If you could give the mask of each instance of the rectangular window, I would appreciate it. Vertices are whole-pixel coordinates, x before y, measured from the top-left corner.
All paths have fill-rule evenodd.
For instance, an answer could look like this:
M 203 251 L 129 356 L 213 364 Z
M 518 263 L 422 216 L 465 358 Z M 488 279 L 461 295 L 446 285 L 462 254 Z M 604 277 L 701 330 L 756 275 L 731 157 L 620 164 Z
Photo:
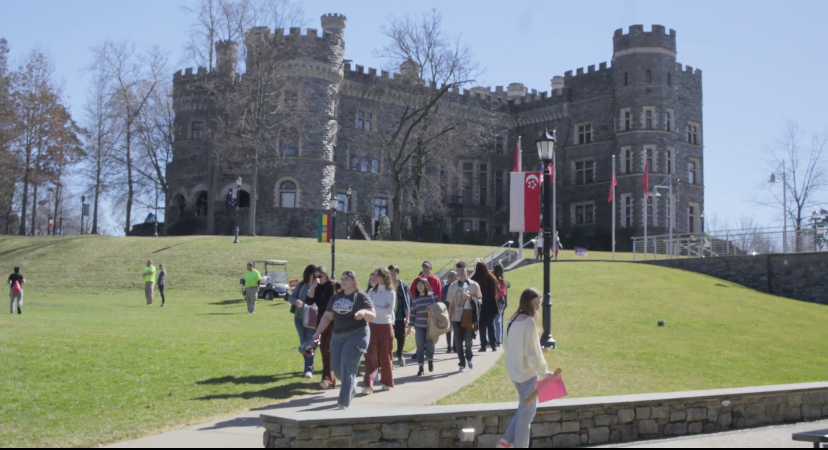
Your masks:
M 594 182 L 594 160 L 588 160 L 584 161 L 575 162 L 575 184 L 577 185 L 590 184 Z
M 667 131 L 671 131 L 672 129 L 672 112 L 667 112 L 666 115 L 666 129 Z
M 474 172 L 474 163 L 462 163 L 462 182 L 463 204 L 472 204 L 473 196 Z
M 649 130 L 653 128 L 653 118 L 652 120 L 653 113 L 650 109 L 645 112 L 645 128 Z
M 504 136 L 502 135 L 497 135 L 495 141 L 495 153 L 499 154 L 503 154 L 505 150 L 505 143 Z
M 654 225 L 654 216 L 655 218 L 654 211 L 655 207 L 654 206 L 654 198 L 652 197 L 648 197 L 647 200 L 647 223 L 648 227 L 653 227 Z
M 623 173 L 628 174 L 633 173 L 633 157 L 631 148 L 627 147 L 627 148 L 623 149 Z
M 371 112 L 358 111 L 357 116 L 357 129 L 367 131 L 372 131 L 372 124 L 373 118 Z
M 203 136 L 203 126 L 204 126 L 203 122 L 199 121 L 194 121 L 193 123 L 192 121 L 191 133 L 192 139 L 201 139 Z
M 470 221 L 464 221 L 463 224 L 463 231 L 467 232 L 471 232 L 473 228 L 472 227 L 472 222 Z
M 504 171 L 499 170 L 495 172 L 495 208 L 500 209 L 503 205 L 505 197 L 504 183 L 505 179 L 504 175 Z
M 592 142 L 592 129 L 591 124 L 583 124 L 578 126 L 578 144 L 586 144 Z
M 695 206 L 691 205 L 688 209 L 688 230 L 691 234 L 695 233 L 696 215 L 696 210 Z
M 648 173 L 654 173 L 656 172 L 655 167 L 655 160 L 654 155 L 655 151 L 654 148 L 650 147 L 649 148 L 645 148 L 647 164 L 648 166 Z
M 688 160 L 688 183 L 694 185 L 699 184 L 699 175 L 698 171 L 699 165 L 698 161 L 694 160 Z
M 338 200 L 337 211 L 340 212 L 350 212 L 350 207 L 347 194 L 345 193 L 337 193 L 336 196 Z
M 574 225 L 588 225 L 594 223 L 594 203 L 587 203 L 585 204 L 579 204 L 573 205 L 574 217 Z
M 352 150 L 351 152 L 349 166 L 350 170 L 355 171 L 359 171 L 360 169 L 360 159 L 358 155 Z
M 694 123 L 689 123 L 686 128 L 687 132 L 687 142 L 694 145 L 699 145 L 700 140 L 699 137 L 699 125 Z
M 488 173 L 488 164 L 479 164 L 478 173 L 479 193 L 480 205 L 488 205 L 488 186 L 489 182 Z
M 666 152 L 666 174 L 673 175 L 674 171 L 675 150 L 669 147 Z
M 378 174 L 380 170 L 379 165 L 380 164 L 379 155 L 377 152 L 372 152 L 370 156 L 370 172 L 374 174 Z
M 625 111 L 624 116 L 624 127 L 625 131 L 630 131 L 631 127 L 631 112 L 629 111 Z
M 287 110 L 297 110 L 298 108 L 299 98 L 298 91 L 290 90 L 286 90 L 284 93 L 284 105 Z
M 633 205 L 633 200 L 631 194 L 625 194 L 621 196 L 622 209 L 621 220 L 622 227 L 628 228 L 632 228 L 633 224 L 633 216 L 634 212 Z
M 379 221 L 383 216 L 388 216 L 388 200 L 383 198 L 374 198 L 374 213 L 373 217 L 375 221 Z

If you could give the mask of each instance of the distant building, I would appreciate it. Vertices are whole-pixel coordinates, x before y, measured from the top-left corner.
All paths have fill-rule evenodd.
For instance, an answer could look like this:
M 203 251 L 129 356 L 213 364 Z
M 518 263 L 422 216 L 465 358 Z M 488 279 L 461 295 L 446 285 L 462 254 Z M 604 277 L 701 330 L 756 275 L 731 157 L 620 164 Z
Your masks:
M 645 162 L 649 162 L 651 187 L 672 180 L 676 202 L 675 225 L 677 234 L 702 232 L 704 201 L 702 90 L 702 71 L 676 62 L 676 32 L 655 24 L 648 33 L 639 25 L 614 32 L 612 65 L 604 63 L 551 78 L 551 92 L 537 92 L 517 83 L 495 89 L 479 87 L 456 94 L 485 101 L 512 126 L 508 133 L 493 137 L 491 147 L 466 160 L 457 161 L 459 177 L 443 195 L 452 213 L 444 219 L 442 234 L 464 229 L 497 244 L 507 239 L 509 178 L 518 136 L 523 136 L 524 170 L 540 170 L 533 140 L 544 130 L 557 130 L 558 224 L 565 242 L 597 249 L 608 246 L 612 212 L 608 199 L 613 154 L 618 168 L 617 219 L 620 246 L 628 242 L 625 237 L 641 234 L 646 219 L 653 234 L 668 230 L 670 201 L 665 190 L 660 198 L 651 198 L 644 217 L 643 176 Z M 312 49 L 285 61 L 291 83 L 282 94 L 291 99 L 296 120 L 275 146 L 274 166 L 260 172 L 257 205 L 257 228 L 260 235 L 287 236 L 315 236 L 316 214 L 327 210 L 333 188 L 340 201 L 340 210 L 349 213 L 351 226 L 359 224 L 370 233 L 372 222 L 392 212 L 390 185 L 379 152 L 359 148 L 359 135 L 373 131 L 382 122 L 374 115 L 383 99 L 366 95 L 370 82 L 393 75 L 344 62 L 345 16 L 330 14 L 321 17 L 323 31 L 291 29 L 286 36 Z M 211 102 L 193 86 L 206 77 L 237 77 L 235 63 L 238 47 L 233 41 L 216 44 L 217 66 L 213 71 L 187 69 L 174 75 L 175 140 L 173 160 L 167 174 L 172 191 L 167 214 L 172 232 L 178 226 L 191 232 L 206 231 L 208 203 L 213 201 L 216 212 L 215 233 L 231 233 L 234 211 L 228 208 L 228 194 L 235 189 L 235 178 L 250 179 L 249 175 L 219 168 L 208 157 L 212 143 L 206 136 Z M 243 183 L 238 204 L 244 212 L 250 204 L 249 186 Z M 208 197 L 206 182 L 211 174 L 219 182 L 213 198 Z M 250 31 L 270 36 L 270 29 L 256 28 Z M 240 216 L 243 232 L 248 216 L 243 212 Z M 344 192 L 352 190 L 350 205 Z M 344 225 L 336 233 L 344 238 Z

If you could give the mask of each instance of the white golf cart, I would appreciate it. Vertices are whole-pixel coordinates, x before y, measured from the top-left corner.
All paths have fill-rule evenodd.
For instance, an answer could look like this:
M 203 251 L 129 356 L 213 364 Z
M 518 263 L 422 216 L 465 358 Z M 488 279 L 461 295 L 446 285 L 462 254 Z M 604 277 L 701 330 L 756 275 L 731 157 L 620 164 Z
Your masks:
M 258 297 L 270 301 L 277 297 L 280 297 L 287 301 L 289 294 L 289 278 L 287 270 L 288 261 L 272 260 L 253 261 L 257 267 L 265 267 L 260 280 Z

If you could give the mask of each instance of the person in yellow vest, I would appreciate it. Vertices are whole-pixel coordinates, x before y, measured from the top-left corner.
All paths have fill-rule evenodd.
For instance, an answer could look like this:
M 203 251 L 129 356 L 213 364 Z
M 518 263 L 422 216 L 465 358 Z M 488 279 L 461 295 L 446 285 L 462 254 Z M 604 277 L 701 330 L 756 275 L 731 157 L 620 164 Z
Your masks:
M 153 265 L 152 261 L 148 261 L 145 269 L 142 275 L 144 279 L 145 285 L 145 296 L 147 305 L 152 305 L 153 303 L 155 280 L 156 273 L 156 269 Z
M 245 298 L 247 305 L 248 313 L 253 314 L 255 311 L 256 302 L 258 297 L 259 286 L 261 275 L 258 271 L 254 269 L 254 264 L 250 261 L 247 265 L 247 270 L 244 276 L 245 284 Z

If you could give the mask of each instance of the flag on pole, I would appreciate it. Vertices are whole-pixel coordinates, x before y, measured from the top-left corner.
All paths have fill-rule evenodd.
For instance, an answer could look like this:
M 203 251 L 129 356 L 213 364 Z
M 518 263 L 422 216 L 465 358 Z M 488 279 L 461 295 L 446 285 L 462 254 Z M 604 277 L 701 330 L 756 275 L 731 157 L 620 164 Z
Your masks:
M 522 155 L 521 142 L 521 138 L 519 135 L 515 154 L 513 172 L 522 172 Z
M 555 177 L 554 162 L 550 162 L 548 166 L 550 174 L 551 174 L 551 180 L 554 185 L 555 179 Z M 545 169 L 542 163 L 540 165 L 540 171 L 542 175 L 544 174 L 544 169 Z M 541 179 L 541 183 L 543 183 L 543 177 Z
M 608 203 L 612 203 L 614 199 L 615 189 L 618 186 L 617 181 L 616 175 L 617 174 L 613 173 L 612 178 L 609 195 L 608 199 Z
M 649 161 L 645 162 L 644 177 L 644 187 L 645 199 L 649 199 L 649 162 L 647 162 Z
M 331 214 L 319 214 L 318 219 L 318 242 L 321 243 L 325 242 L 327 243 L 331 242 Z
M 511 174 L 510 183 L 510 232 L 539 232 L 540 228 L 540 213 L 541 181 L 542 177 L 540 172 L 520 172 Z

